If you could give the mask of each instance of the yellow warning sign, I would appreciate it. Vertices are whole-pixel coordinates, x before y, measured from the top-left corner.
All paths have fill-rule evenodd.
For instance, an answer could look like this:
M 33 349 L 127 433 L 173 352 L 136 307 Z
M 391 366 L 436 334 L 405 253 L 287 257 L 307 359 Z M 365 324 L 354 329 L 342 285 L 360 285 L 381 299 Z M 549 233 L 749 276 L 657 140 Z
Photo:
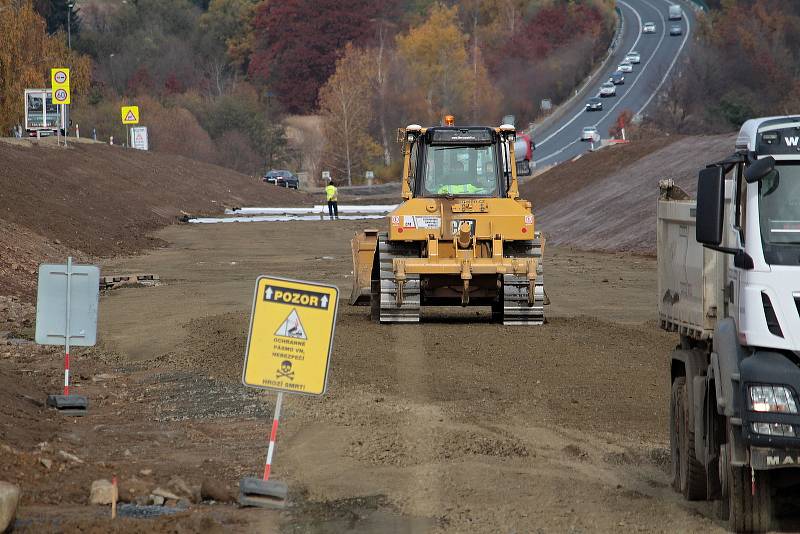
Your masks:
M 139 124 L 139 110 L 138 106 L 122 106 L 121 109 L 121 116 L 123 124 Z
M 70 77 L 70 72 L 68 68 L 52 68 L 51 74 L 52 104 L 71 104 Z
M 308 282 L 262 276 L 257 280 L 244 365 L 243 385 L 286 392 L 321 396 L 325 392 L 338 303 L 338 289 L 334 286 Z

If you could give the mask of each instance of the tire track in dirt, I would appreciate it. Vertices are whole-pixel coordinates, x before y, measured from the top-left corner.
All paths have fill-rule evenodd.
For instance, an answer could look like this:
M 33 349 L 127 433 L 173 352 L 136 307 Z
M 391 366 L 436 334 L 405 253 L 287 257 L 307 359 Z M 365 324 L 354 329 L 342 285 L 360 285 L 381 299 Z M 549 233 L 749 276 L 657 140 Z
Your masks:
M 417 450 L 419 465 L 415 468 L 417 476 L 407 478 L 409 485 L 406 493 L 411 496 L 406 504 L 409 510 L 419 514 L 430 514 L 430 502 L 440 502 L 441 490 L 439 485 L 441 465 L 436 462 L 436 440 L 421 440 L 419 430 L 430 425 L 432 421 L 440 420 L 437 407 L 431 403 L 429 373 L 426 373 L 426 361 L 428 357 L 423 340 L 423 329 L 420 324 L 414 325 L 390 325 L 391 352 L 395 367 L 399 392 L 398 397 L 403 402 L 407 403 L 408 407 L 400 421 L 407 450 Z

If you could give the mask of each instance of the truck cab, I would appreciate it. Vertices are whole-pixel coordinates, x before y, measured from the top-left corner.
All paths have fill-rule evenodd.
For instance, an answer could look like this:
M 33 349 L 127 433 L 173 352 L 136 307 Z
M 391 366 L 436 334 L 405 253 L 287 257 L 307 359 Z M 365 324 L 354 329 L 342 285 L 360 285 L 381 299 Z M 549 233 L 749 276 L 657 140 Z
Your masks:
M 686 498 L 720 500 L 718 510 L 735 531 L 760 532 L 769 530 L 773 522 L 775 496 L 800 481 L 800 435 L 800 199 L 800 115 L 747 120 L 737 136 L 734 153 L 723 161 L 713 162 L 698 174 L 697 201 L 674 199 L 669 187 L 663 188 L 659 209 L 659 306 L 662 328 L 680 333 L 680 343 L 671 356 L 672 401 L 670 426 L 674 485 Z

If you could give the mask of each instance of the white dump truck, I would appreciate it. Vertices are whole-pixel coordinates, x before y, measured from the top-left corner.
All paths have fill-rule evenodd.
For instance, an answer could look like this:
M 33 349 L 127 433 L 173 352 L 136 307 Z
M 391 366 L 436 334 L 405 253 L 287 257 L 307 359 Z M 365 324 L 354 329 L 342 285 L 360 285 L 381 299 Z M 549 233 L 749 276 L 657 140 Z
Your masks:
M 68 106 L 64 106 L 59 111 L 59 106 L 52 103 L 52 89 L 25 89 L 24 93 L 25 111 L 25 123 L 24 132 L 26 136 L 34 137 L 55 135 L 59 133 L 64 136 L 68 122 Z
M 790 487 L 800 485 L 800 302 L 800 115 L 747 120 L 739 131 L 733 155 L 722 161 L 712 163 L 699 172 L 697 197 L 694 201 L 668 181 L 662 182 L 658 211 L 658 303 L 661 327 L 679 334 L 679 343 L 671 355 L 670 439 L 674 488 L 690 500 L 716 500 L 718 516 L 729 521 L 730 529 L 741 532 L 764 532 L 773 524 L 775 505 L 791 497 Z

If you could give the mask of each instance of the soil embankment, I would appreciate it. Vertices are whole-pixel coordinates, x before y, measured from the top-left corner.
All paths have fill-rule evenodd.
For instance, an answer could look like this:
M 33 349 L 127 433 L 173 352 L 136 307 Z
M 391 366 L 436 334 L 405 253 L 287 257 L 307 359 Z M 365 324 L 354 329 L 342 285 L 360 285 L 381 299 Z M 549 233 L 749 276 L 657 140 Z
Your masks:
M 734 138 L 730 135 L 658 139 L 638 141 L 606 148 L 561 165 L 532 179 L 522 186 L 522 196 L 533 202 L 539 228 L 544 232 L 550 245 L 568 246 L 584 250 L 607 251 L 621 251 L 654 254 L 656 245 L 656 207 L 659 180 L 670 178 L 690 194 L 695 192 L 697 172 L 710 162 L 723 158 L 733 152 Z
M 63 260 L 68 252 L 77 258 L 136 253 L 163 243 L 150 235 L 157 229 L 177 222 L 183 212 L 194 214 L 218 214 L 226 207 L 249 205 L 270 206 L 308 204 L 314 199 L 302 193 L 272 186 L 231 170 L 173 155 L 124 149 L 99 143 L 72 143 L 68 148 L 56 147 L 53 139 L 39 141 L 18 141 L 0 142 L 0 288 L 0 294 L 32 296 L 33 284 L 38 263 L 56 259 Z

